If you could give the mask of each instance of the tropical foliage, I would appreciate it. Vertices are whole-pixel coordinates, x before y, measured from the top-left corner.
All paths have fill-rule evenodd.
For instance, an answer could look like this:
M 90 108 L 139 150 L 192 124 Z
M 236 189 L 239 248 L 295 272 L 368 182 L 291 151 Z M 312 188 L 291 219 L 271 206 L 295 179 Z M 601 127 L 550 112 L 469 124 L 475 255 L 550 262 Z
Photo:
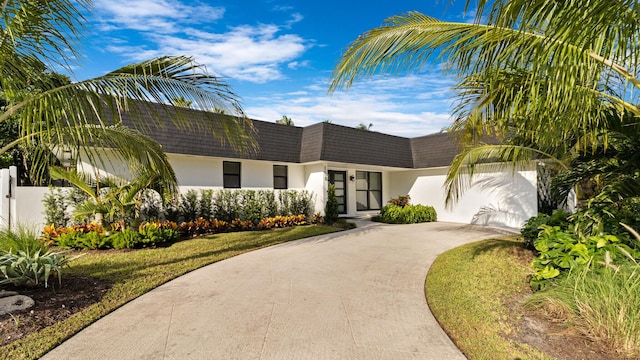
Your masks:
M 99 173 L 95 172 L 95 178 L 91 178 L 85 173 L 79 173 L 75 171 L 68 171 L 58 167 L 50 167 L 51 178 L 64 180 L 83 192 L 87 199 L 81 203 L 75 204 L 74 217 L 77 222 L 89 221 L 94 220 L 101 225 L 109 227 L 113 223 L 120 221 L 133 222 L 138 222 L 139 212 L 136 217 L 136 208 L 140 208 L 140 193 L 148 189 L 164 195 L 163 199 L 177 190 L 165 188 L 167 184 L 161 181 L 159 174 L 143 169 L 136 175 L 132 181 L 124 182 L 120 179 L 112 177 L 100 177 Z M 60 212 L 64 215 L 64 209 Z
M 556 166 L 556 171 L 569 170 L 576 157 L 591 154 L 595 148 L 610 158 L 609 147 L 615 137 L 635 142 L 638 137 L 637 121 L 640 116 L 637 94 L 640 81 L 637 77 L 640 29 L 637 15 L 640 5 L 633 0 L 546 1 L 505 0 L 493 1 L 480 0 L 475 10 L 476 18 L 474 23 L 445 22 L 414 12 L 388 18 L 384 25 L 363 34 L 350 45 L 336 66 L 330 91 L 350 86 L 353 81 L 380 73 L 418 71 L 432 60 L 440 60 L 458 74 L 456 119 L 450 130 L 460 133 L 463 141 L 469 146 L 454 160 L 447 180 L 448 202 L 454 202 L 470 183 L 469 176 L 478 170 L 478 164 L 489 163 L 483 169 L 504 168 L 504 161 L 517 168 L 527 166 L 527 160 L 542 159 Z M 630 189 L 637 196 L 640 192 L 636 180 Z
M 430 206 L 418 204 L 414 205 L 410 204 L 410 195 L 403 195 L 389 200 L 387 204 L 381 208 L 379 215 L 374 218 L 374 221 L 378 221 L 386 223 L 399 224 L 407 224 L 437 221 L 437 214 L 434 208 Z
M 0 231 L 0 285 L 10 284 L 19 286 L 23 285 L 36 286 L 41 285 L 48 286 L 50 277 L 57 277 L 60 283 L 64 268 L 71 259 L 62 253 L 50 251 L 37 232 L 30 228 L 23 226 L 19 226 L 15 229 L 7 229 Z
M 428 222 L 437 221 L 437 216 L 436 212 L 433 207 L 419 204 L 413 205 L 401 206 L 390 204 L 386 204 L 380 211 L 380 216 L 377 218 L 382 222 L 396 224 L 406 224 Z
M 252 127 L 250 121 L 245 118 L 236 94 L 220 79 L 207 73 L 204 68 L 190 58 L 181 56 L 157 58 L 126 66 L 93 79 L 60 85 L 52 81 L 42 82 L 41 91 L 25 96 L 20 96 L 40 74 L 59 68 L 69 69 L 72 62 L 79 57 L 78 46 L 86 19 L 84 15 L 90 8 L 90 1 L 61 0 L 45 1 L 12 0 L 3 2 L 0 24 L 0 88 L 8 104 L 0 117 L 0 124 L 14 116 L 18 118 L 19 137 L 0 149 L 0 154 L 19 144 L 23 146 L 44 146 L 49 149 L 70 149 L 83 154 L 89 162 L 95 165 L 101 165 L 114 160 L 95 150 L 99 147 L 113 149 L 115 156 L 130 165 L 133 174 L 140 168 L 156 172 L 169 188 L 175 187 L 176 178 L 159 144 L 139 132 L 153 126 L 162 126 L 159 115 L 165 115 L 182 129 L 207 129 L 222 142 L 227 141 L 240 151 L 250 150 L 255 144 L 251 137 Z M 175 111 L 170 105 L 174 103 L 174 99 L 180 99 L 182 105 L 188 102 L 192 107 L 207 111 L 208 116 L 203 118 L 190 118 L 187 111 Z M 39 160 L 31 171 L 42 176 L 48 164 Z M 134 122 L 124 129 L 121 116 L 126 111 Z M 213 109 L 225 109 L 238 116 L 217 116 Z

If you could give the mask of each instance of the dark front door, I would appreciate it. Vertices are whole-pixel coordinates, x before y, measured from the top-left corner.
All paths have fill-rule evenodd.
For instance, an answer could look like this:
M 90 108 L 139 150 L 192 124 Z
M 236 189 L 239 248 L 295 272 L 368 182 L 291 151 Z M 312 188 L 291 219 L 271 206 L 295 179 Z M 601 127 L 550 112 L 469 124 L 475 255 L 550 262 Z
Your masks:
M 346 175 L 346 171 L 328 171 L 329 179 L 329 183 L 334 185 L 335 187 L 336 198 L 338 203 L 338 209 L 340 214 L 346 214 L 347 212 L 346 203 L 347 205 L 346 190 L 347 182 Z

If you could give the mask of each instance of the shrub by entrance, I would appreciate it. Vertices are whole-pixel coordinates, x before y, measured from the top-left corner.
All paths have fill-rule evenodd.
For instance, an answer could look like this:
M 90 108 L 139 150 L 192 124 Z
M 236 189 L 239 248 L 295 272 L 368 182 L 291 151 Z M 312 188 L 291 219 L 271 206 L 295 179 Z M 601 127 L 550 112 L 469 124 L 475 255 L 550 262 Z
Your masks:
M 409 204 L 410 198 L 408 194 L 391 200 L 380 211 L 380 215 L 375 217 L 374 220 L 386 223 L 399 224 L 404 224 L 428 222 L 437 221 L 437 215 L 435 210 L 432 206 L 422 205 L 421 204 L 413 205 Z

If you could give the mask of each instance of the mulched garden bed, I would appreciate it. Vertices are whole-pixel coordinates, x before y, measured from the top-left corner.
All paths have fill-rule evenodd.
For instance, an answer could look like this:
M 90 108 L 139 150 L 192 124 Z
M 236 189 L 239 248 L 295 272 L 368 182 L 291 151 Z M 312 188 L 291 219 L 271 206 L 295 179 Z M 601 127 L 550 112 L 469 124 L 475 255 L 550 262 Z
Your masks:
M 2 290 L 14 291 L 32 298 L 35 303 L 33 308 L 23 311 L 4 315 L 0 317 L 0 334 L 1 344 L 5 345 L 32 333 L 63 320 L 93 304 L 99 301 L 110 286 L 110 282 L 102 280 L 76 275 L 64 275 L 62 284 L 58 284 L 56 278 L 48 288 L 41 287 L 26 287 L 4 286 Z

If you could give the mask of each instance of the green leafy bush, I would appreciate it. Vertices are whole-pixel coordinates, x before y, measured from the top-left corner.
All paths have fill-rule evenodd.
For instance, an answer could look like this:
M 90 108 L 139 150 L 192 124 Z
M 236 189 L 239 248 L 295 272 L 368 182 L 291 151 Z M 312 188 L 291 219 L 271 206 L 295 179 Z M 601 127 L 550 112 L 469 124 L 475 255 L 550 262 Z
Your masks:
M 162 212 L 163 212 L 162 205 L 162 200 L 160 194 L 154 190 L 150 189 L 144 189 L 140 194 L 139 214 L 142 221 L 155 221 L 159 220 Z
M 53 239 L 53 244 L 61 248 L 68 249 L 74 249 L 81 248 L 77 245 L 81 243 L 80 239 L 85 233 L 71 229 L 61 232 L 57 238 Z
M 62 248 L 73 249 L 105 249 L 114 248 L 118 249 L 148 247 L 152 247 L 174 242 L 179 239 L 178 227 L 176 223 L 170 222 L 145 222 L 140 225 L 138 231 L 130 228 L 123 229 L 121 228 L 108 235 L 105 234 L 101 228 L 91 224 L 66 228 L 49 229 L 49 236 L 55 245 Z
M 109 240 L 111 244 L 114 249 L 131 249 L 141 247 L 142 242 L 142 238 L 140 234 L 136 231 L 131 229 L 123 229 L 125 230 L 115 232 L 109 236 Z
M 56 227 L 66 226 L 69 225 L 70 217 L 67 211 L 69 205 L 69 196 L 63 189 L 50 187 L 49 189 L 49 193 L 44 196 L 43 201 L 45 212 L 46 223 L 51 224 Z
M 542 225 L 539 237 L 534 241 L 534 245 L 539 254 L 532 263 L 534 273 L 530 282 L 532 289 L 539 290 L 546 288 L 552 279 L 562 276 L 570 270 L 575 270 L 581 268 L 589 268 L 622 260 L 628 257 L 639 258 L 640 254 L 637 249 L 624 242 L 624 238 L 614 235 L 594 235 L 582 238 L 575 234 L 564 231 L 557 226 Z
M 289 214 L 280 214 L 284 216 L 289 215 L 304 215 L 310 217 L 313 213 L 313 209 L 312 194 L 305 190 L 301 190 L 303 191 L 294 192 L 291 197 L 290 212 Z
M 330 225 L 337 221 L 339 216 L 339 204 L 338 204 L 335 192 L 335 185 L 329 183 L 327 194 L 327 200 L 325 206 L 324 223 Z
M 567 218 L 570 215 L 563 210 L 559 209 L 553 212 L 551 216 L 541 213 L 536 216 L 531 218 L 525 223 L 521 229 L 521 233 L 523 237 L 525 247 L 534 250 L 534 242 L 537 238 L 540 231 L 540 227 L 543 225 L 553 226 L 557 226 L 564 230 L 568 228 L 570 224 Z
M 264 216 L 268 218 L 276 216 L 280 214 L 278 204 L 275 198 L 275 192 L 271 190 L 260 190 L 258 193 L 264 204 Z
M 239 204 L 241 204 L 240 197 L 239 198 L 240 192 L 238 191 L 224 190 L 217 191 L 214 197 L 215 210 L 214 217 L 227 222 L 231 222 L 235 219 L 240 217 L 240 208 Z
M 640 227 L 640 198 L 634 197 L 614 202 L 613 200 L 603 193 L 587 201 L 582 208 L 570 217 L 575 227 L 575 231 L 582 236 L 597 235 L 602 234 L 627 235 L 627 231 L 619 225 L 621 222 L 634 227 Z
M 179 238 L 179 233 L 177 229 L 177 225 L 174 223 L 148 222 L 140 225 L 139 232 L 141 239 L 141 243 L 142 247 L 152 247 L 174 242 Z
M 61 282 L 62 272 L 63 267 L 67 265 L 69 260 L 61 253 L 49 252 L 43 253 L 39 250 L 32 252 L 19 250 L 15 253 L 11 252 L 0 254 L 0 272 L 3 278 L 0 281 L 0 285 L 5 284 L 11 284 L 19 286 L 24 285 L 38 285 L 43 284 L 47 287 L 50 276 L 54 275 L 58 277 L 58 281 Z
M 423 205 L 411 205 L 403 206 L 388 204 L 383 207 L 380 212 L 379 220 L 385 223 L 400 224 L 404 224 L 428 222 L 437 221 L 437 215 L 434 207 Z
M 92 232 L 83 233 L 81 236 L 77 237 L 77 242 L 75 245 L 76 248 L 94 250 L 100 250 L 112 248 L 112 246 L 109 237 L 105 236 L 99 231 L 90 231 Z
M 213 217 L 213 190 L 201 189 L 200 192 L 200 196 L 198 200 L 198 218 L 203 218 L 208 219 Z
M 180 207 L 182 218 L 186 221 L 190 221 L 194 220 L 198 217 L 199 207 L 198 193 L 194 190 L 188 190 L 186 194 L 181 195 Z
M 241 219 L 248 220 L 255 224 L 257 224 L 260 220 L 264 218 L 264 210 L 263 205 L 257 195 L 256 191 L 252 190 L 247 190 L 242 192 L 242 203 L 243 205 L 241 213 Z

